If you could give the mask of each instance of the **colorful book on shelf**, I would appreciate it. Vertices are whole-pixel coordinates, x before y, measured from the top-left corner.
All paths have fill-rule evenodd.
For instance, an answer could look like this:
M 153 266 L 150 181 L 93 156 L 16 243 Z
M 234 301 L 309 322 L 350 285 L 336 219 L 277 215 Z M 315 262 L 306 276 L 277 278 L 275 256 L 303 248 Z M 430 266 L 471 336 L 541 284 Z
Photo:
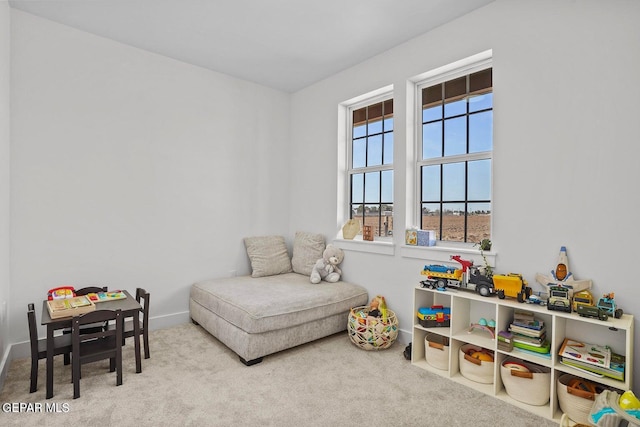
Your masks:
M 516 341 L 515 338 L 513 342 L 514 347 L 531 351 L 535 353 L 540 353 L 545 354 L 550 352 L 550 341 L 546 340 L 538 346 Z
M 126 298 L 126 294 L 119 290 L 115 291 L 112 291 L 93 293 L 88 294 L 89 299 L 95 303 L 103 302 L 122 299 Z
M 545 353 L 540 353 L 539 351 L 535 351 L 529 350 L 525 348 L 516 347 L 514 343 L 514 347 L 513 351 L 517 353 L 518 352 L 536 356 L 537 357 L 542 357 L 546 359 L 550 359 L 551 355 L 550 351 L 549 351 Z
M 537 320 L 534 313 L 529 311 L 525 311 L 516 309 L 513 314 L 514 321 L 515 320 L 526 322 L 531 322 L 535 320 Z
M 513 314 L 514 318 L 518 319 L 522 319 L 533 320 L 535 317 L 534 313 L 530 311 L 515 309 Z
M 544 335 L 540 337 L 531 337 L 514 333 L 512 335 L 512 340 L 516 343 L 521 343 L 531 345 L 538 347 L 543 346 L 546 341 L 546 336 Z
M 526 320 L 518 319 L 514 317 L 512 324 L 520 327 L 525 328 L 532 330 L 539 330 L 543 328 L 544 328 L 544 321 L 537 319 L 530 320 Z
M 561 357 L 561 363 L 573 367 L 609 377 L 617 380 L 624 381 L 625 373 L 625 357 L 621 355 L 612 352 L 611 355 L 610 367 L 606 368 L 577 360 L 569 358 Z
M 532 329 L 541 329 L 544 325 L 544 321 L 537 317 L 531 312 L 524 311 L 520 310 L 515 310 L 513 316 L 513 321 L 512 323 L 518 326 L 524 327 Z
M 516 325 L 516 324 L 512 323 L 509 328 L 511 332 L 532 337 L 540 337 L 545 335 L 546 331 L 546 327 L 542 327 L 541 329 L 533 329 Z
M 566 337 L 558 353 L 563 359 L 571 359 L 595 366 L 598 366 L 606 368 L 610 368 L 611 352 L 610 347 L 587 343 L 575 340 Z

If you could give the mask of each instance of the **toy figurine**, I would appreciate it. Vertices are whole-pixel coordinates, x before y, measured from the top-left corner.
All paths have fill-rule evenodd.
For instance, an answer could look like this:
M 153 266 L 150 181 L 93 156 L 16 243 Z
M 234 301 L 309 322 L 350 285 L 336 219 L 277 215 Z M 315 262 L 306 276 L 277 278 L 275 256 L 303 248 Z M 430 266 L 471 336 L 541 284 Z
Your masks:
M 573 293 L 588 289 L 590 289 L 592 285 L 592 281 L 589 279 L 576 280 L 569 268 L 566 246 L 561 246 L 558 261 L 555 270 L 551 270 L 551 275 L 536 274 L 536 281 L 545 287 L 552 286 L 562 286 L 570 289 L 570 296 L 573 296 Z
M 604 311 L 610 316 L 614 317 L 617 319 L 621 318 L 623 314 L 623 310 L 618 307 L 614 299 L 614 293 L 603 294 L 603 297 L 598 300 L 597 305 L 598 308 Z
M 386 302 L 383 296 L 377 295 L 371 302 L 369 306 L 370 310 L 369 311 L 369 316 L 376 317 L 382 317 L 382 321 L 386 321 L 388 313 L 387 310 Z
M 474 332 L 472 330 L 478 329 L 489 333 L 492 339 L 496 338 L 495 337 L 495 327 L 496 325 L 495 320 L 491 319 L 488 322 L 485 318 L 480 318 L 478 323 L 472 323 L 469 328 L 468 333 Z

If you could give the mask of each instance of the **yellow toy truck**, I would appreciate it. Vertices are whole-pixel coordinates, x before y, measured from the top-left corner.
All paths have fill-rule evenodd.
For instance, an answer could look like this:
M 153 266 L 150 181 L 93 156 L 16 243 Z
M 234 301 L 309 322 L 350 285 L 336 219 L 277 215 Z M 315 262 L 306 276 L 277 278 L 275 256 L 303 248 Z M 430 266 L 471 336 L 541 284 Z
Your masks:
M 594 306 L 594 298 L 589 290 L 583 290 L 574 294 L 572 304 L 574 312 L 578 312 L 578 305 Z
M 516 298 L 519 303 L 525 302 L 532 294 L 532 289 L 526 285 L 528 285 L 527 281 L 523 279 L 521 274 L 514 273 L 510 273 L 506 275 L 493 275 L 493 282 L 496 293 L 500 299 L 504 299 L 506 297 Z

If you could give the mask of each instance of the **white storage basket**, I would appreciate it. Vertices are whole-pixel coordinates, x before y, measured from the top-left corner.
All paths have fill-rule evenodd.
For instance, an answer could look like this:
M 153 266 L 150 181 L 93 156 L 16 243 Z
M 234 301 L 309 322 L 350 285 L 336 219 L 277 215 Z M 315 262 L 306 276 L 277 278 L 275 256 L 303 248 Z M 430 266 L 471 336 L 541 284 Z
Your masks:
M 545 405 L 550 400 L 551 369 L 512 358 L 506 358 L 501 365 L 501 378 L 506 390 L 507 394 L 514 399 L 527 404 L 537 406 Z
M 446 337 L 430 333 L 425 336 L 425 359 L 430 365 L 438 369 L 444 370 L 448 370 L 450 352 L 449 343 L 449 339 Z
M 557 381 L 557 395 L 560 408 L 573 422 L 589 425 L 588 416 L 593 406 L 595 398 L 598 394 L 593 392 L 575 389 L 568 386 L 571 381 L 575 379 L 587 383 L 596 384 L 570 374 L 562 374 Z
M 485 361 L 472 357 L 469 353 L 480 352 L 486 352 L 494 359 L 494 352 L 468 343 L 460 347 L 459 358 L 460 372 L 465 378 L 479 383 L 490 384 L 494 382 L 494 367 L 495 363 L 492 361 Z

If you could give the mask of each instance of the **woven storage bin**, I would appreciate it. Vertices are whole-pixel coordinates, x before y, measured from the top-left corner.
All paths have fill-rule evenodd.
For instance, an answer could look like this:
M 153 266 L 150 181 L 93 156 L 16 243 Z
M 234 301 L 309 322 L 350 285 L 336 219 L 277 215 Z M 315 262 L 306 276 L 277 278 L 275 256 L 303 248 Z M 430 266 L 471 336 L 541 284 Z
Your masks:
M 537 406 L 545 405 L 549 401 L 550 397 L 551 374 L 549 368 L 544 367 L 517 359 L 506 358 L 501 365 L 501 378 L 506 390 L 507 394 L 514 399 L 527 404 Z M 519 369 L 511 369 L 508 364 L 512 364 L 521 368 Z
M 459 357 L 460 373 L 466 378 L 473 381 L 481 383 L 489 384 L 494 382 L 494 362 L 484 361 L 473 358 L 467 354 L 471 351 L 476 351 L 487 352 L 493 357 L 494 355 L 493 351 L 485 349 L 481 347 L 470 344 L 466 344 L 460 347 Z
M 574 422 L 589 425 L 588 416 L 594 403 L 595 398 L 597 394 L 585 391 L 577 391 L 568 387 L 569 382 L 573 379 L 577 379 L 588 382 L 582 378 L 569 374 L 562 374 L 557 381 L 557 392 L 560 409 Z
M 368 316 L 368 306 L 359 306 L 351 309 L 349 314 L 348 323 L 348 330 L 351 341 L 357 346 L 365 350 L 379 350 L 389 348 L 396 340 L 398 333 L 398 321 L 395 313 L 391 310 L 387 309 L 387 318 L 385 322 L 381 317 Z
M 432 333 L 428 333 L 425 337 L 425 359 L 430 365 L 438 369 L 444 370 L 448 370 L 450 349 L 449 344 L 449 338 Z

